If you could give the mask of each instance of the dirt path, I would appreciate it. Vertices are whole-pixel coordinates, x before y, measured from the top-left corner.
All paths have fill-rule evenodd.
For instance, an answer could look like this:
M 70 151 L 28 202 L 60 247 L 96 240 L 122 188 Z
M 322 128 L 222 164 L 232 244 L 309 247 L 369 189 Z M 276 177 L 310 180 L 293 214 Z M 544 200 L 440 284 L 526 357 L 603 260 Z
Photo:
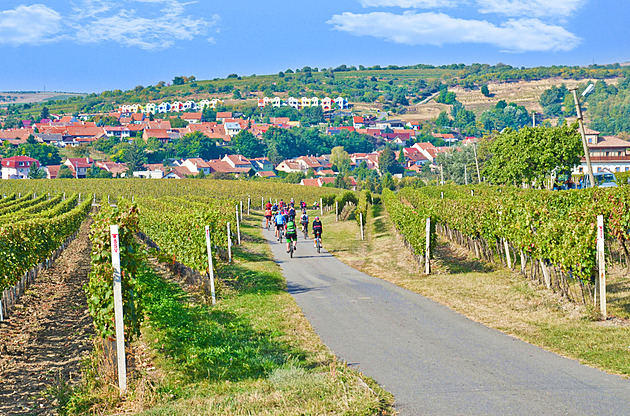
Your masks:
M 51 385 L 75 384 L 80 378 L 80 360 L 89 353 L 91 346 L 92 321 L 87 311 L 86 300 L 82 287 L 87 281 L 90 263 L 89 223 L 85 222 L 76 238 L 61 255 L 52 267 L 41 274 L 16 306 L 10 317 L 0 324 L 0 414 L 7 415 L 55 414 L 55 403 L 43 397 L 42 392 Z

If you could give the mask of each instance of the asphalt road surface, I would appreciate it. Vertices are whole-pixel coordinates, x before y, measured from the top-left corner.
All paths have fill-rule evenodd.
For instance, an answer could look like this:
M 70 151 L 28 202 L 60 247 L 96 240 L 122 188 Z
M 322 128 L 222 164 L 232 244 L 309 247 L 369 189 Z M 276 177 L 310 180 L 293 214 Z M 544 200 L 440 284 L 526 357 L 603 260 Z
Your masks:
M 292 260 L 286 252 L 286 244 L 278 245 L 272 232 L 265 230 L 275 257 L 287 280 L 289 290 L 322 340 L 341 360 L 374 379 L 396 397 L 396 409 L 403 415 L 630 415 L 630 381 L 593 369 L 526 343 L 472 321 L 424 297 L 382 280 L 364 274 L 342 263 L 324 250 L 318 255 L 311 240 L 304 241 L 299 235 L 298 248 Z

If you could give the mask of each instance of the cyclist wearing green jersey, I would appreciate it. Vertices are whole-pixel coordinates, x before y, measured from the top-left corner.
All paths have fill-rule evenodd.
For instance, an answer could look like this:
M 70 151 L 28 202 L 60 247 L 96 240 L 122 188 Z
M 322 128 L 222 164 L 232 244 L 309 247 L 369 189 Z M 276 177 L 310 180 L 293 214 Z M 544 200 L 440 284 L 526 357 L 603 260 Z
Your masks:
M 295 251 L 296 250 L 297 240 L 297 229 L 294 218 L 289 218 L 289 219 L 286 224 L 286 232 L 287 250 L 287 254 L 290 250 L 290 244 L 293 243 L 293 247 Z

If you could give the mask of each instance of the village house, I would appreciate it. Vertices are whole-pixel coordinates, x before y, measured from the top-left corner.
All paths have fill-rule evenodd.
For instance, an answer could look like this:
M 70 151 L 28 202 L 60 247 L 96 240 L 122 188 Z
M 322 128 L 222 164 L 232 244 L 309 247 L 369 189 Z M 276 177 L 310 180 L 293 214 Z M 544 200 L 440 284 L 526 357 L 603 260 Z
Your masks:
M 27 179 L 29 175 L 31 168 L 35 166 L 39 168 L 41 163 L 38 160 L 25 156 L 20 155 L 2 159 L 1 164 L 2 168 L 1 169 L 2 179 Z

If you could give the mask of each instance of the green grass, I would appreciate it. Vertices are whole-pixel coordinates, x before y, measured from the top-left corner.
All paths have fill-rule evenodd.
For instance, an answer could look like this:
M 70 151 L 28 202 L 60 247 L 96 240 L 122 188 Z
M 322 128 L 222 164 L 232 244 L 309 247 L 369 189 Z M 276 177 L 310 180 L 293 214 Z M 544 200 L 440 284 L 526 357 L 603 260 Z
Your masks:
M 198 302 L 196 291 L 184 290 L 181 284 L 160 270 L 145 266 L 139 276 L 144 288 L 144 301 L 147 314 L 140 343 L 136 343 L 136 350 L 146 349 L 151 352 L 146 360 L 154 370 L 139 369 L 131 378 L 129 398 L 118 401 L 101 386 L 101 397 L 110 400 L 108 404 L 84 392 L 83 405 L 74 406 L 78 415 L 90 408 L 108 412 L 132 410 L 144 415 L 358 415 L 392 414 L 393 397 L 372 381 L 335 360 L 334 356 L 321 342 L 286 289 L 286 283 L 258 226 L 262 217 L 254 216 L 242 225 L 243 245 L 234 249 L 234 263 L 221 266 L 219 270 L 218 301 L 215 307 Z

